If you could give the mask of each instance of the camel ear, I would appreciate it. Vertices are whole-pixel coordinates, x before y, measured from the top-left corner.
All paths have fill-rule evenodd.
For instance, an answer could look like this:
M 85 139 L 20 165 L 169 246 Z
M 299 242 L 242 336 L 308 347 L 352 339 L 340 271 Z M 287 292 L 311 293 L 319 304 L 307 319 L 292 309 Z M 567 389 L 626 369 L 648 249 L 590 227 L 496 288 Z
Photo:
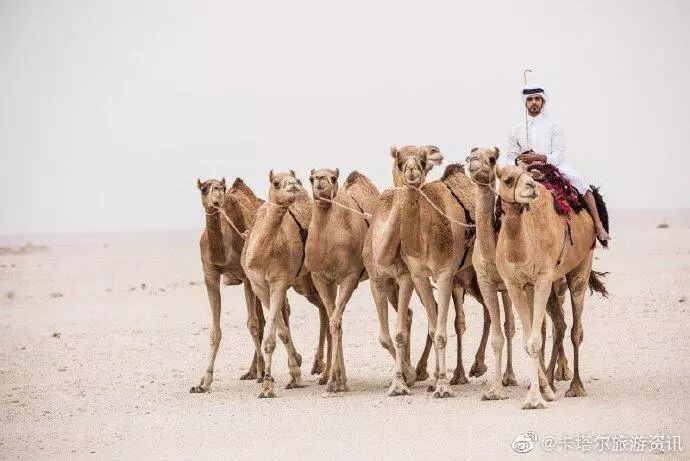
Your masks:
M 269 182 L 273 184 L 274 178 L 273 170 L 270 170 L 269 173 Z
M 535 169 L 530 171 L 529 172 L 530 176 L 537 181 L 541 181 L 544 177 L 543 173 L 540 171 Z
M 202 183 L 198 177 L 197 180 L 197 186 L 200 191 L 202 187 Z
M 505 167 L 500 165 L 496 165 L 495 170 L 495 174 L 498 179 L 501 179 L 502 175 L 505 170 Z
M 289 170 L 290 175 L 295 178 L 296 178 L 296 175 L 294 171 L 293 170 Z
M 335 178 L 338 179 L 339 177 L 339 170 L 337 167 L 335 170 Z
M 225 177 L 222 177 L 221 181 L 220 183 L 223 188 L 227 187 L 226 186 L 226 181 Z
M 391 146 L 390 151 L 390 155 L 392 158 L 397 160 L 398 154 L 399 152 L 396 146 Z
M 473 153 L 477 151 L 478 150 L 480 149 L 477 147 L 475 147 L 471 149 L 470 153 Z
M 426 154 L 426 158 L 429 165 L 426 169 L 430 170 L 432 165 L 436 165 L 436 166 L 441 164 L 443 160 L 443 156 L 440 152 L 440 149 L 436 146 L 428 145 L 423 147 Z
M 313 178 L 315 171 L 315 169 L 311 169 L 310 172 L 309 178 L 310 182 L 313 182 Z

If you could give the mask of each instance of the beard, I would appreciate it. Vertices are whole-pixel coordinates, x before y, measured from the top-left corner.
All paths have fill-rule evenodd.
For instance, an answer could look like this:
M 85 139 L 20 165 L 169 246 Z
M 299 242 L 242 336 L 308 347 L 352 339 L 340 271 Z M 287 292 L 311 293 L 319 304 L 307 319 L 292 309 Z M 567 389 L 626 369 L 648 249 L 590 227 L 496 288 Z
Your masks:
M 528 106 L 528 111 L 531 116 L 535 116 L 539 114 L 540 113 L 542 108 L 538 106 L 534 105 L 529 107 Z

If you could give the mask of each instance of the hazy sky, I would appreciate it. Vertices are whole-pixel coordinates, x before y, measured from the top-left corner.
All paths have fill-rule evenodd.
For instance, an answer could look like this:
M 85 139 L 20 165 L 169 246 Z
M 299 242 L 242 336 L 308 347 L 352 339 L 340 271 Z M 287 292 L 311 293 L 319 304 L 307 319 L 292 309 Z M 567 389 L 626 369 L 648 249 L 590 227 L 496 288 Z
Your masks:
M 293 2 L 69 1 L 0 1 L 0 234 L 138 229 L 201 228 L 204 222 L 195 178 L 242 176 L 262 197 L 266 194 L 268 169 L 293 169 L 305 180 L 310 168 L 339 167 L 343 175 L 355 168 L 370 176 L 382 189 L 390 184 L 390 144 L 437 144 L 447 162 L 462 160 L 474 145 L 506 145 L 508 130 L 523 117 L 519 94 L 523 69 L 530 66 L 551 94 L 550 114 L 565 125 L 568 162 L 600 186 L 613 209 L 690 208 L 690 160 L 690 1 L 669 1 L 419 2 L 351 2 Z

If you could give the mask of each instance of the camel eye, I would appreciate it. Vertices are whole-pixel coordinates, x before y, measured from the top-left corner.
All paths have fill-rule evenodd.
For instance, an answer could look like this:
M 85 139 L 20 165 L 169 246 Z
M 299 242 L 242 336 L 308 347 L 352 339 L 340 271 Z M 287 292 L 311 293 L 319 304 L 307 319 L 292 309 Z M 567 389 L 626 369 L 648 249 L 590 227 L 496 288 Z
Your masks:
M 399 170 L 402 170 L 403 168 L 403 164 L 404 166 L 403 162 L 398 162 L 398 164 L 397 165 Z
M 512 187 L 514 180 L 512 177 L 508 177 L 510 178 L 506 178 L 504 182 L 508 187 Z
M 489 160 L 489 162 L 491 165 L 495 165 L 496 163 L 496 158 L 491 157 Z
M 302 183 L 300 179 L 297 179 L 297 184 L 301 186 L 302 186 Z
M 278 182 L 280 181 L 275 181 L 274 180 L 273 185 L 276 189 L 279 188 L 280 183 Z
M 420 163 L 420 165 L 422 169 L 426 169 L 426 165 L 427 165 L 425 160 L 421 160 Z

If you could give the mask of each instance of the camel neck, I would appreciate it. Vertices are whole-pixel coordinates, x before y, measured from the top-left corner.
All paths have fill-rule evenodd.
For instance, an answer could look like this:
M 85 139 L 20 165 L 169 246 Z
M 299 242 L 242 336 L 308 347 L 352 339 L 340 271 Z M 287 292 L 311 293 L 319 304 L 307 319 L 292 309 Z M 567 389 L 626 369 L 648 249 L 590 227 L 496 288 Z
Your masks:
M 270 252 L 271 247 L 280 231 L 281 224 L 287 211 L 288 207 L 271 203 L 267 203 L 263 205 L 264 209 L 263 218 L 259 224 L 254 226 L 251 237 L 254 242 L 253 247 L 260 252 Z M 254 235 L 255 231 L 259 235 Z
M 420 213 L 419 192 L 409 187 L 406 187 L 397 191 L 394 203 L 394 208 L 398 208 L 400 216 L 401 248 L 408 256 L 421 257 L 421 234 Z
M 495 261 L 496 251 L 496 238 L 494 229 L 495 207 L 494 182 L 487 186 L 482 185 L 478 186 L 476 204 L 476 239 L 483 259 L 487 261 Z
M 212 263 L 222 265 L 225 263 L 226 257 L 222 227 L 220 221 L 220 216 L 218 212 L 206 215 L 206 228 L 209 244 L 209 250 Z
M 524 209 L 523 205 L 503 202 L 505 213 L 500 231 L 504 232 L 507 240 L 507 251 L 506 258 L 510 263 L 517 264 L 526 262 L 528 257 L 528 253 L 533 245 L 529 239 L 528 234 L 531 230 L 530 212 Z

